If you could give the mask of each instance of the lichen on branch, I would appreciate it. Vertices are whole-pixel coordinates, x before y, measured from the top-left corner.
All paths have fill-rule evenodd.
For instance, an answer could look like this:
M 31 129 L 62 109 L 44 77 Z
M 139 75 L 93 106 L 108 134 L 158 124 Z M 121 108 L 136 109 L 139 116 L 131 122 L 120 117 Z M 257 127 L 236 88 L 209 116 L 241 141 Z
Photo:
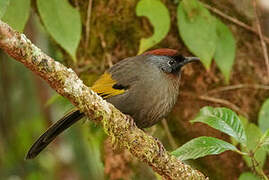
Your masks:
M 50 86 L 60 94 L 68 99 L 90 119 L 101 123 L 106 133 L 111 136 L 115 143 L 122 147 L 127 148 L 133 156 L 151 166 L 155 172 L 167 179 L 180 179 L 185 180 L 198 179 L 200 180 L 207 179 L 203 174 L 198 171 L 193 169 L 189 166 L 184 164 L 175 157 L 169 154 L 163 147 L 158 140 L 148 135 L 134 125 L 131 117 L 125 115 L 118 110 L 95 93 L 81 81 L 72 69 L 67 68 L 44 53 L 27 39 L 26 36 L 15 31 L 4 22 L 0 21 L 0 48 L 12 57 L 23 64 L 46 81 Z

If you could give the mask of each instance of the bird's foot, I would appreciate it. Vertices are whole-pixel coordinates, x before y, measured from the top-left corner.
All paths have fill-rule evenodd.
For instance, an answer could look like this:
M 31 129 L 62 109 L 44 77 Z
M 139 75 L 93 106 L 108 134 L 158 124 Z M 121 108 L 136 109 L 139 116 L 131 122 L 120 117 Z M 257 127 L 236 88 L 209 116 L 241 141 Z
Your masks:
M 136 125 L 133 118 L 129 115 L 126 115 L 127 118 L 126 119 L 127 123 L 128 121 L 130 125 L 130 128 L 136 127 Z
M 159 156 L 163 156 L 164 152 L 166 151 L 163 145 L 159 139 L 155 137 L 154 136 L 155 141 L 156 141 L 159 148 L 158 154 Z

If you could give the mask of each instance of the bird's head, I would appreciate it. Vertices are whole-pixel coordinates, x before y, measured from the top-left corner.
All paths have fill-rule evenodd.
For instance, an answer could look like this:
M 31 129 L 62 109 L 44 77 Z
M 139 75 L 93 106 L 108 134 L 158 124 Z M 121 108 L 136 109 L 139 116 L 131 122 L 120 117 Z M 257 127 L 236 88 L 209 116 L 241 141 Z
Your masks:
M 166 73 L 179 74 L 182 67 L 190 62 L 199 61 L 199 58 L 195 57 L 185 57 L 179 54 L 180 53 L 176 50 L 170 49 L 157 49 L 155 50 L 149 51 L 144 53 L 143 55 L 149 56 L 149 59 L 151 63 L 155 65 L 161 70 Z

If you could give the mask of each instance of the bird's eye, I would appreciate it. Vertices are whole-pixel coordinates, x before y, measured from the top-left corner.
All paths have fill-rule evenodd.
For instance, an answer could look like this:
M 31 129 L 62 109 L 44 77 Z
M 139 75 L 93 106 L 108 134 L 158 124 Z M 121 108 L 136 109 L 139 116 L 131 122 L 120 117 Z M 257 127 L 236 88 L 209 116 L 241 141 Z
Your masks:
M 176 61 L 174 60 L 170 60 L 169 62 L 168 60 L 168 65 L 172 66 L 176 64 Z

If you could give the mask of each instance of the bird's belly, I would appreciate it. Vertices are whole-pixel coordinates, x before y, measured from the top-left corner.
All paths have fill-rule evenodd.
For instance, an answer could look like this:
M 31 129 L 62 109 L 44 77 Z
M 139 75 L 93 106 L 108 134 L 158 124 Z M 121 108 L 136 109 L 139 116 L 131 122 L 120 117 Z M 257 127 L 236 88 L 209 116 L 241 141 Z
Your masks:
M 174 105 L 176 101 L 171 99 L 167 99 L 167 97 L 162 97 L 164 98 L 153 99 L 148 102 L 147 106 L 144 106 L 143 110 L 142 110 L 138 112 L 137 123 L 138 126 L 144 128 L 150 127 L 155 124 L 159 122 L 161 120 L 170 112 Z
M 135 97 L 128 93 L 115 96 L 108 99 L 106 99 L 122 112 L 129 115 L 133 117 L 136 124 L 139 128 L 146 128 L 151 126 L 155 124 L 168 114 L 171 110 L 176 102 L 177 96 L 173 97 L 168 95 L 166 91 L 162 93 L 158 92 L 143 92 L 143 94 L 136 94 L 136 96 Z M 158 96 L 155 95 L 158 93 Z

